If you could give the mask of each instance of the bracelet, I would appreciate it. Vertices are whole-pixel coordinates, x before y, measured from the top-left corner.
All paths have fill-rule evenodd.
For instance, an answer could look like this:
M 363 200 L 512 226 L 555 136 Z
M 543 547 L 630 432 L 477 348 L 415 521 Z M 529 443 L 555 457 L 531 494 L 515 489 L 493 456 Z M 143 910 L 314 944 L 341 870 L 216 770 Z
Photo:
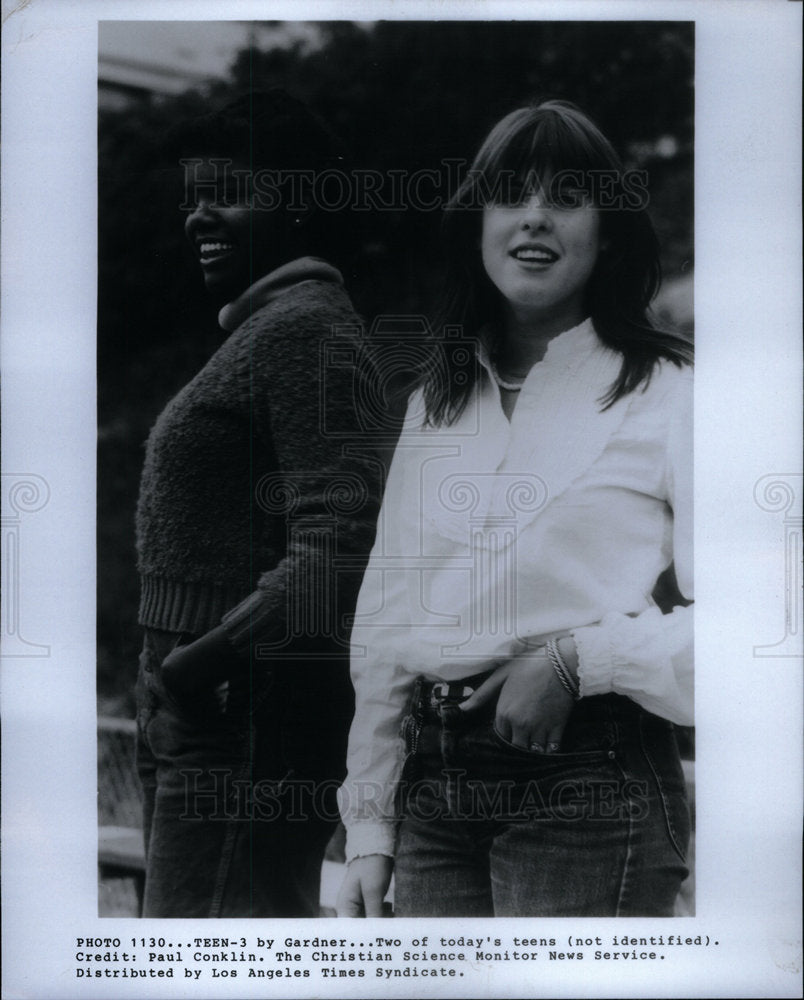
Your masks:
M 559 650 L 557 640 L 551 638 L 546 644 L 546 650 L 551 663 L 562 685 L 573 698 L 575 700 L 580 700 L 580 689 L 578 684 L 572 676 Z

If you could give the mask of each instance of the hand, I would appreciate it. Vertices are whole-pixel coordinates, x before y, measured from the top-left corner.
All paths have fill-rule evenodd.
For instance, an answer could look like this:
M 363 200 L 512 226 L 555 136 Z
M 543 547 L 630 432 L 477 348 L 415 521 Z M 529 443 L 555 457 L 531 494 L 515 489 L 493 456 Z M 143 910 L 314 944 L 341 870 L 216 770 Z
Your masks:
M 383 917 L 383 901 L 390 885 L 393 868 L 393 859 L 384 855 L 374 854 L 355 859 L 349 864 L 336 903 L 337 916 L 342 917 Z
M 497 697 L 495 728 L 502 738 L 518 747 L 528 750 L 542 749 L 546 753 L 556 752 L 560 747 L 563 732 L 575 701 L 561 683 L 546 653 L 537 650 L 516 656 L 495 671 L 460 707 L 463 711 L 474 711 L 490 703 Z M 573 675 L 577 672 L 577 657 L 574 650 L 574 641 L 567 637 L 560 640 L 560 649 Z
M 190 703 L 209 698 L 217 686 L 232 676 L 238 663 L 236 651 L 229 641 L 223 626 L 218 626 L 196 640 L 186 645 L 177 645 L 165 658 L 162 664 L 162 679 L 168 694 L 180 705 Z

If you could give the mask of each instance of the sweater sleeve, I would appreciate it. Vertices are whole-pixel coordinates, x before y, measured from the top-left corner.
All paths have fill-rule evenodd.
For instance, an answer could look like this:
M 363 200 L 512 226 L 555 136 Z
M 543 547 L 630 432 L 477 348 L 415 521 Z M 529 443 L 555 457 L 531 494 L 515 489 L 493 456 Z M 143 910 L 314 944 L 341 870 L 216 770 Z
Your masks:
M 611 612 L 595 625 L 575 629 L 572 633 L 577 646 L 581 696 L 589 696 L 613 692 L 626 695 L 649 711 L 680 725 L 693 725 L 694 719 L 693 607 L 678 606 L 665 616 L 656 606 L 634 616 Z M 692 379 L 686 375 L 679 380 L 680 389 L 667 402 L 669 409 L 667 428 L 666 469 L 667 502 L 673 511 L 673 555 L 679 590 L 687 601 L 693 600 L 692 544 L 693 536 L 692 431 Z
M 345 331 L 359 323 L 341 289 L 309 283 L 305 301 L 283 299 L 255 313 L 250 320 L 248 376 L 254 448 L 270 448 L 276 468 L 253 484 L 259 517 L 283 519 L 287 536 L 284 557 L 260 576 L 256 590 L 223 617 L 222 622 L 232 644 L 244 656 L 251 656 L 257 643 L 259 656 L 280 656 L 289 651 L 311 654 L 345 653 L 348 647 L 348 621 L 373 540 L 380 490 L 380 465 L 359 427 L 356 370 L 361 354 L 361 342 Z

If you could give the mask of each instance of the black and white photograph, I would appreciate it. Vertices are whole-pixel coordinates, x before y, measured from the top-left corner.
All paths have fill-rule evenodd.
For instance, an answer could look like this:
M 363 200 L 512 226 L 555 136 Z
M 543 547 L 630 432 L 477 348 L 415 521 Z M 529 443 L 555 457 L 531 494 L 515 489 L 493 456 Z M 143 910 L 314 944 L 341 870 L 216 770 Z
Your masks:
M 801 601 L 800 326 L 800 108 L 792 103 L 801 63 L 790 9 L 771 0 L 731 6 L 719 22 L 705 3 L 476 5 L 352 8 L 198 4 L 198 13 L 161 0 L 150 5 L 84 3 L 43 30 L 42 9 L 5 11 L 3 233 L 4 909 L 15 943 L 3 996 L 541 996 L 796 996 L 801 971 L 800 886 Z M 81 57 L 57 57 L 48 89 L 75 117 L 44 110 L 39 132 L 25 124 L 24 46 L 58 50 L 72 27 Z M 783 90 L 759 87 L 772 43 Z M 749 100 L 727 91 L 740 50 Z M 35 973 L 36 948 L 59 955 Z
M 153 66 L 158 35 L 217 43 L 215 24 L 99 24 L 99 662 L 102 914 L 120 887 L 124 849 L 144 917 L 253 917 L 380 916 L 394 874 L 392 913 L 401 916 L 665 916 L 694 913 L 691 818 L 694 788 L 692 474 L 694 25 L 689 22 L 363 23 L 245 24 L 227 76 L 165 95 Z M 143 850 L 132 834 L 114 813 L 142 808 Z M 135 696 L 134 651 L 118 640 L 145 628 Z M 141 803 L 127 802 L 132 740 Z

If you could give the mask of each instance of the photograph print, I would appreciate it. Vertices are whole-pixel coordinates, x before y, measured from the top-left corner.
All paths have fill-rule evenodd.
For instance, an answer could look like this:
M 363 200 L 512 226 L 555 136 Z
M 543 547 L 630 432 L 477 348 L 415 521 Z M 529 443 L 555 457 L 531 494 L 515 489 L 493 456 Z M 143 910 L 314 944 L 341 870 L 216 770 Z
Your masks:
M 695 25 L 688 21 L 413 21 L 197 22 L 100 21 L 98 37 L 98 560 L 97 635 L 99 915 L 155 917 L 682 917 L 695 915 L 693 568 L 693 220 Z

